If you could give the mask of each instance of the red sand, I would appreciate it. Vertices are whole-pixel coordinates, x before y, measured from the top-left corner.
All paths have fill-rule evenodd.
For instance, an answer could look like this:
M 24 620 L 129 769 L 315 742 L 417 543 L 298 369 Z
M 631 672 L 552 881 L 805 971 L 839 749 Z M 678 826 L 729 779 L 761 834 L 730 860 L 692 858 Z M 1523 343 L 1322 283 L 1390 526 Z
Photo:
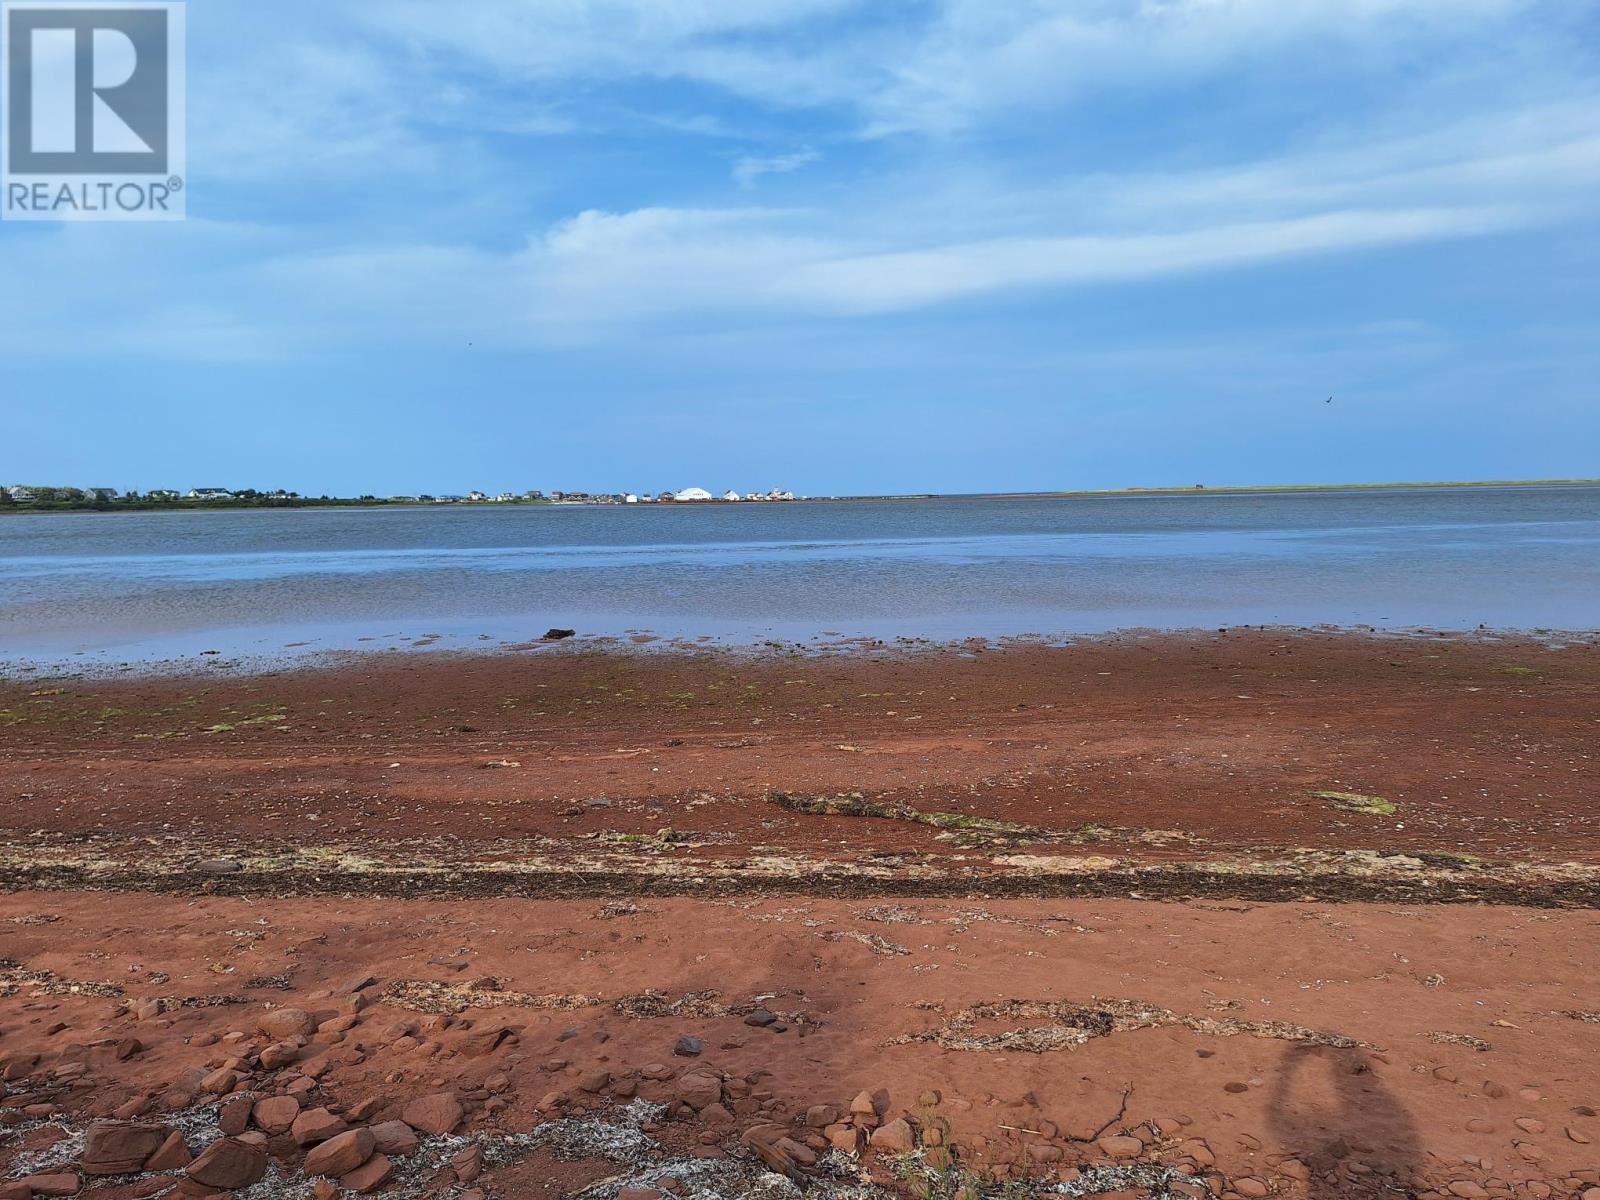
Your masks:
M 382 660 L 335 671 L 179 680 L 12 682 L 0 686 L 0 789 L 12 886 L 1 901 L 0 1062 L 31 1064 L 5 1087 L 0 1129 L 28 1104 L 52 1103 L 75 1122 L 145 1096 L 159 1114 L 188 1068 L 240 1061 L 240 1087 L 291 1088 L 300 1068 L 264 1068 L 254 1021 L 271 1004 L 335 1016 L 353 976 L 375 975 L 374 1000 L 346 1032 L 316 1035 L 329 1059 L 312 1095 L 344 1111 L 373 1096 L 378 1122 L 421 1093 L 448 1089 L 468 1099 L 467 1131 L 525 1131 L 554 1111 L 605 1108 L 620 1089 L 671 1101 L 685 1072 L 720 1068 L 732 1123 L 686 1109 L 658 1135 L 670 1146 L 737 1155 L 745 1128 L 787 1121 L 869 1089 L 928 1131 L 945 1127 L 965 1161 L 1011 1177 L 1064 1178 L 1111 1153 L 1096 1137 L 1134 1133 L 1148 1161 L 1188 1162 L 1216 1194 L 1315 1196 L 1573 1196 L 1600 1184 L 1600 1050 L 1592 749 L 1600 719 L 1600 658 L 1587 643 L 1556 651 L 1531 641 L 1234 635 L 1196 640 L 1124 638 L 1057 650 L 811 659 L 596 655 Z M 1354 896 L 1397 861 L 1421 900 L 1463 870 L 1517 905 L 986 898 L 1038 862 L 1180 864 L 1199 873 L 1298 847 L 1323 853 Z M 514 899 L 503 875 L 462 884 L 487 859 L 522 869 L 532 856 L 591 858 L 609 873 L 570 900 Z M 578 1189 L 611 1169 L 538 1157 L 484 1175 L 491 1196 L 553 1195 Z M 892 882 L 896 898 L 838 899 L 804 863 Z M 818 815 L 772 804 L 771 791 L 826 799 L 857 792 L 879 815 Z M 421 982 L 444 983 L 467 1028 L 412 1012 Z M 1330 790 L 1384 797 L 1394 814 L 1353 813 L 1311 793 Z M 409 900 L 388 899 L 374 862 L 417 872 Z M 955 829 L 905 815 L 910 810 L 1008 823 Z M 19 1146 L 0 1131 L 0 1162 L 53 1136 L 33 1129 Z M 516 1037 L 480 1055 L 470 1037 L 503 1025 Z M 756 1002 L 778 1014 L 783 1034 L 744 1023 Z M 628 1015 L 649 1008 L 710 992 L 674 1015 Z M 683 1034 L 704 1039 L 700 1059 L 671 1056 Z M 111 1050 L 130 1035 L 148 1046 L 123 1062 Z M 114 984 L 120 995 L 71 993 L 71 983 Z M 1083 1045 L 1031 1051 L 1084 1027 Z M 638 1080 L 652 1062 L 674 1067 L 675 1079 Z M 1079 842 L 1050 841 L 1091 824 L 1106 828 Z M 612 1076 L 596 1095 L 580 1088 L 595 1070 Z M 151 1194 L 130 1182 L 96 1194 Z M 207 996 L 241 1003 L 176 1007 Z M 271 1143 L 288 1166 L 301 1151 Z

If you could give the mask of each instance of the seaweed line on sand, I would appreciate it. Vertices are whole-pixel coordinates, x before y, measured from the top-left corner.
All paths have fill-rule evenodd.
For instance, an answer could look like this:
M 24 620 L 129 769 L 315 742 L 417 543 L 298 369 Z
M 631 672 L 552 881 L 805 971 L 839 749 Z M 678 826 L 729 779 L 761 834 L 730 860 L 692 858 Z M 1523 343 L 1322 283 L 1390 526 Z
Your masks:
M 1374 1047 L 1346 1036 L 1281 1022 L 1250 1022 L 1185 1014 L 1131 1000 L 1092 998 L 1088 1004 L 1060 1001 L 1032 1001 L 1016 1000 L 981 1004 L 951 1014 L 942 1025 L 925 1032 L 904 1034 L 890 1041 L 889 1045 L 929 1043 L 954 1051 L 1009 1051 L 1043 1053 L 1074 1048 L 1114 1033 L 1151 1028 L 1179 1027 L 1212 1037 L 1248 1036 L 1338 1048 Z M 1003 1020 L 1044 1021 L 1048 1024 L 1025 1026 L 990 1034 L 976 1032 L 979 1022 Z

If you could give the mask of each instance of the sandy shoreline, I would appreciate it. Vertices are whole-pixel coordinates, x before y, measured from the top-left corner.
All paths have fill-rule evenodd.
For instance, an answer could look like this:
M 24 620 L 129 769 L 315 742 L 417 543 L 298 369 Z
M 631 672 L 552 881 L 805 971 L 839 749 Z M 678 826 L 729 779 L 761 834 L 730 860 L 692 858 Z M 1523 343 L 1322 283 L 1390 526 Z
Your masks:
M 614 1199 L 623 1185 L 694 1200 L 791 1195 L 760 1179 L 776 1163 L 811 1197 L 962 1194 L 925 1174 L 954 1153 L 975 1196 L 1026 1195 L 1570 1198 L 1600 1184 L 1600 1019 L 1593 991 L 1600 868 L 1594 765 L 1600 654 L 1591 639 L 1235 632 L 952 651 L 856 648 L 836 655 L 635 654 L 564 648 L 557 655 L 386 656 L 332 668 L 247 675 L 0 681 L 0 1182 L 81 1163 L 84 1122 L 115 1115 L 180 1129 L 197 1154 L 234 1122 L 267 1173 L 240 1196 L 309 1196 L 304 1144 L 253 1123 L 254 1098 L 279 1094 L 355 1127 L 400 1120 L 417 1097 L 448 1092 L 463 1109 L 460 1125 L 386 1161 L 394 1194 Z M 164 1193 L 181 1176 L 157 1171 L 87 1183 L 109 1200 Z M 292 1053 L 256 1026 L 276 1007 L 312 1014 Z M 487 1156 L 481 1177 L 449 1166 L 476 1145 Z

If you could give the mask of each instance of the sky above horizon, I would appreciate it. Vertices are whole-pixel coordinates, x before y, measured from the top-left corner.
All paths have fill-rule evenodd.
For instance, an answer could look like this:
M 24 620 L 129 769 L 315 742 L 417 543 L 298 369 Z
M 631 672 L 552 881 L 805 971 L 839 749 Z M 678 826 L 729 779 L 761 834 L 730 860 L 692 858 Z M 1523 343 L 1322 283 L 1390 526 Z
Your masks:
M 0 442 L 0 481 L 121 487 L 282 487 L 316 494 L 782 487 L 813 494 L 1600 476 L 1600 12 L 1592 0 L 520 0 L 196 1 L 189 10 L 189 221 L 179 224 L 0 224 L 0 395 L 10 430 Z

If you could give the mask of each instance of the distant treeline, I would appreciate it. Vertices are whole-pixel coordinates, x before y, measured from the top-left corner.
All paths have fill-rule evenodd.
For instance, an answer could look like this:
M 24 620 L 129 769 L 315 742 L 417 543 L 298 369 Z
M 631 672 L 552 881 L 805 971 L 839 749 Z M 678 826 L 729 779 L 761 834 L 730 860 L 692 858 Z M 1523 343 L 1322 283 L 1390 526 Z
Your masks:
M 404 498 L 308 496 L 289 492 L 264 492 L 245 488 L 226 496 L 193 498 L 166 492 L 146 493 L 132 492 L 110 495 L 104 490 L 29 485 L 17 488 L 0 487 L 0 512 L 81 511 L 103 512 L 214 509 L 288 508 L 400 505 L 431 501 L 430 497 Z

